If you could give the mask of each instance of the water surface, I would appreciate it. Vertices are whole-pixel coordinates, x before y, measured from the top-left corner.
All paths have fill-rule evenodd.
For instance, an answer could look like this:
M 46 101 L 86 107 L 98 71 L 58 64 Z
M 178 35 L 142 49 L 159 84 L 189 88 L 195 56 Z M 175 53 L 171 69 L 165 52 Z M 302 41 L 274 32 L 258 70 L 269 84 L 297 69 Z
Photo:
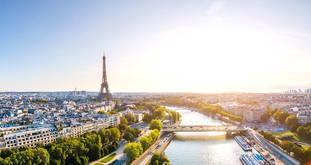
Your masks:
M 224 132 L 177 132 L 176 136 L 165 151 L 165 153 L 171 162 L 172 165 L 240 165 L 241 163 L 239 159 L 240 155 L 244 152 L 236 142 L 232 139 L 227 139 Z M 206 124 L 211 125 L 222 125 L 221 121 L 215 120 L 209 117 L 197 112 L 191 110 L 186 108 L 166 107 L 169 109 L 178 111 L 182 115 L 181 124 L 184 125 L 202 125 Z

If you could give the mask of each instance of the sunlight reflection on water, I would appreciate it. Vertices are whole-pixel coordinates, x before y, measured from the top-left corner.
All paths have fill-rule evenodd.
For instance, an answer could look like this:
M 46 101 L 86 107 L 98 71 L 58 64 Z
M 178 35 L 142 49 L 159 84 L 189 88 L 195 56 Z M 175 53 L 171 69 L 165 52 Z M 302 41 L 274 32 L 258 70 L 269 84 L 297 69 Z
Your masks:
M 176 136 L 165 151 L 166 154 L 171 162 L 172 165 L 215 165 L 238 165 L 242 163 L 239 160 L 239 156 L 244 152 L 233 139 L 226 139 L 225 132 L 177 132 Z M 219 125 L 223 124 L 219 121 L 215 120 L 200 113 L 183 108 L 169 107 L 167 108 L 175 110 L 181 113 L 182 117 L 181 125 L 202 125 L 206 124 L 211 125 Z

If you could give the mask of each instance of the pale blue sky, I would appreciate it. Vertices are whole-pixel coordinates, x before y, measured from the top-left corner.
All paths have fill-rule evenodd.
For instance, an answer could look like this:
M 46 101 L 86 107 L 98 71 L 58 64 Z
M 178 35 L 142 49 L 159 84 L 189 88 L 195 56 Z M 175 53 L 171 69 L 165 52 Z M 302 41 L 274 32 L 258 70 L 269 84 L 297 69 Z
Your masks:
M 256 92 L 280 91 L 292 88 L 311 88 L 311 1 L 277 0 L 262 0 L 258 1 L 240 0 L 143 0 L 139 1 L 77 0 L 0 0 L 0 91 L 50 91 L 71 90 L 75 89 L 95 91 L 99 90 L 101 75 L 101 60 L 102 52 L 106 51 L 108 67 L 108 78 L 112 92 L 128 91 L 139 92 L 213 92 L 246 91 Z

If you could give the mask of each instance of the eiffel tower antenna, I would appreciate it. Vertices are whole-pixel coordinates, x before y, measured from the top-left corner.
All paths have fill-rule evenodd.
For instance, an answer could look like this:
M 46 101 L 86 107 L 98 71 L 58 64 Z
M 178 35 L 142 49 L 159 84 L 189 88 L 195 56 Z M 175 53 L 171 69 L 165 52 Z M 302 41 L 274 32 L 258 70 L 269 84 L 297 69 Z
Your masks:
M 105 53 L 103 53 L 103 68 L 102 81 L 100 91 L 98 97 L 100 101 L 112 101 L 112 94 L 110 93 L 107 79 L 106 68 L 106 60 Z

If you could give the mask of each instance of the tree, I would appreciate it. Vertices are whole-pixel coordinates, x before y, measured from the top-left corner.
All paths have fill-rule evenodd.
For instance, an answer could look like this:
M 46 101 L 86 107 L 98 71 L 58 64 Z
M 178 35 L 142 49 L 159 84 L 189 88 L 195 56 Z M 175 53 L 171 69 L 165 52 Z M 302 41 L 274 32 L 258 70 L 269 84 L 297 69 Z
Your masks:
M 281 124 L 285 124 L 285 122 L 286 118 L 290 115 L 286 112 L 282 112 L 279 118 L 279 120 Z
M 273 109 L 269 106 L 267 106 L 265 112 L 261 117 L 261 122 L 265 123 L 268 122 L 268 121 L 273 115 L 277 110 L 278 109 Z M 278 115 L 280 115 L 279 113 Z
M 8 157 L 17 152 L 19 152 L 19 149 L 17 148 L 8 148 L 10 149 L 5 149 L 0 152 L 0 157 L 4 158 Z
M 99 159 L 102 155 L 101 149 L 102 147 L 101 139 L 100 135 L 94 134 L 90 134 L 86 136 L 81 140 L 86 146 L 89 150 L 87 156 L 91 159 L 89 160 L 94 160 Z
M 152 144 L 153 143 L 158 139 L 158 138 L 160 134 L 160 131 L 157 129 L 153 129 L 155 130 L 152 130 L 148 136 L 150 136 Z
M 280 109 L 276 110 L 276 111 L 273 115 L 274 119 L 278 121 L 279 123 L 284 124 L 286 119 L 289 115 L 287 112 L 284 112 Z
M 123 124 L 119 124 L 119 126 L 118 127 L 121 133 L 122 133 L 123 135 L 126 130 L 128 126 L 128 125 Z
M 158 138 L 160 134 L 159 130 L 155 129 L 153 130 L 152 130 L 149 134 L 145 136 L 140 139 L 140 142 L 142 146 L 144 151 L 146 151 Z
M 152 120 L 149 125 L 149 126 L 151 130 L 156 129 L 161 130 L 163 127 L 163 125 L 161 121 L 159 120 Z
M 269 120 L 271 116 L 269 112 L 267 110 L 261 117 L 260 121 L 264 123 L 265 123 Z
M 126 118 L 121 116 L 120 119 L 120 124 L 128 125 L 128 122 Z
M 135 141 L 135 139 L 139 136 L 140 132 L 139 130 L 135 128 L 127 127 L 124 133 L 123 138 L 128 141 L 132 141 L 131 142 Z
M 111 134 L 111 139 L 110 140 L 115 142 L 120 140 L 121 136 L 120 130 L 118 128 L 112 127 L 114 128 L 110 128 Z
M 6 149 L 0 152 L 0 165 L 4 164 L 11 165 L 72 165 L 87 165 L 90 160 L 94 160 L 113 151 L 118 147 L 118 143 L 121 137 L 119 129 L 112 127 L 114 128 L 104 129 L 90 133 L 85 133 L 82 137 L 74 138 L 59 138 L 56 142 L 45 145 L 42 144 L 37 146 L 36 148 L 23 147 L 10 149 Z M 132 131 L 135 136 L 140 133 L 134 129 L 130 131 Z
M 152 154 L 154 155 L 152 156 L 150 165 L 162 165 L 164 164 L 169 165 L 170 163 L 168 159 L 165 154 L 159 153 L 160 152 L 156 152 Z
M 60 165 L 65 163 L 65 160 L 67 156 L 64 151 L 62 147 L 58 145 L 54 144 L 53 144 L 49 150 L 50 156 L 51 165 Z
M 152 119 L 153 118 L 151 114 L 149 113 L 144 113 L 143 117 L 143 121 L 147 123 L 151 123 L 150 122 Z
M 132 113 L 126 113 L 128 114 L 124 117 L 126 118 L 128 122 L 136 122 L 136 119 L 134 114 Z
M 181 115 L 180 114 L 180 113 L 175 111 L 171 111 L 172 117 L 173 122 L 175 123 L 180 120 Z
M 123 152 L 126 154 L 129 160 L 129 162 L 131 162 L 137 158 L 143 153 L 143 149 L 140 143 L 128 143 L 125 147 Z
M 150 147 L 152 140 L 149 136 L 145 136 L 141 138 L 140 140 L 141 146 L 142 144 L 143 151 L 145 151 Z
M 290 115 L 286 118 L 285 123 L 289 129 L 293 131 L 297 129 L 298 125 L 299 126 L 297 117 L 294 115 Z
M 155 111 L 154 112 L 154 118 L 156 119 L 160 119 L 160 120 L 164 119 L 165 115 L 165 113 L 163 109 L 159 108 Z
M 0 165 L 10 165 L 13 163 L 8 159 L 4 159 L 0 157 Z
M 33 162 L 34 156 L 34 152 L 30 149 L 28 150 L 22 151 L 12 154 L 10 157 L 11 162 L 15 165 L 30 165 L 34 164 L 34 160 Z
M 47 165 L 51 163 L 49 163 L 50 161 L 50 156 L 47 150 L 43 148 L 36 148 L 38 149 L 33 149 L 34 154 L 34 158 L 33 163 L 37 165 Z
M 282 111 L 280 110 L 276 110 L 274 114 L 273 115 L 274 119 L 278 121 L 279 121 Z

